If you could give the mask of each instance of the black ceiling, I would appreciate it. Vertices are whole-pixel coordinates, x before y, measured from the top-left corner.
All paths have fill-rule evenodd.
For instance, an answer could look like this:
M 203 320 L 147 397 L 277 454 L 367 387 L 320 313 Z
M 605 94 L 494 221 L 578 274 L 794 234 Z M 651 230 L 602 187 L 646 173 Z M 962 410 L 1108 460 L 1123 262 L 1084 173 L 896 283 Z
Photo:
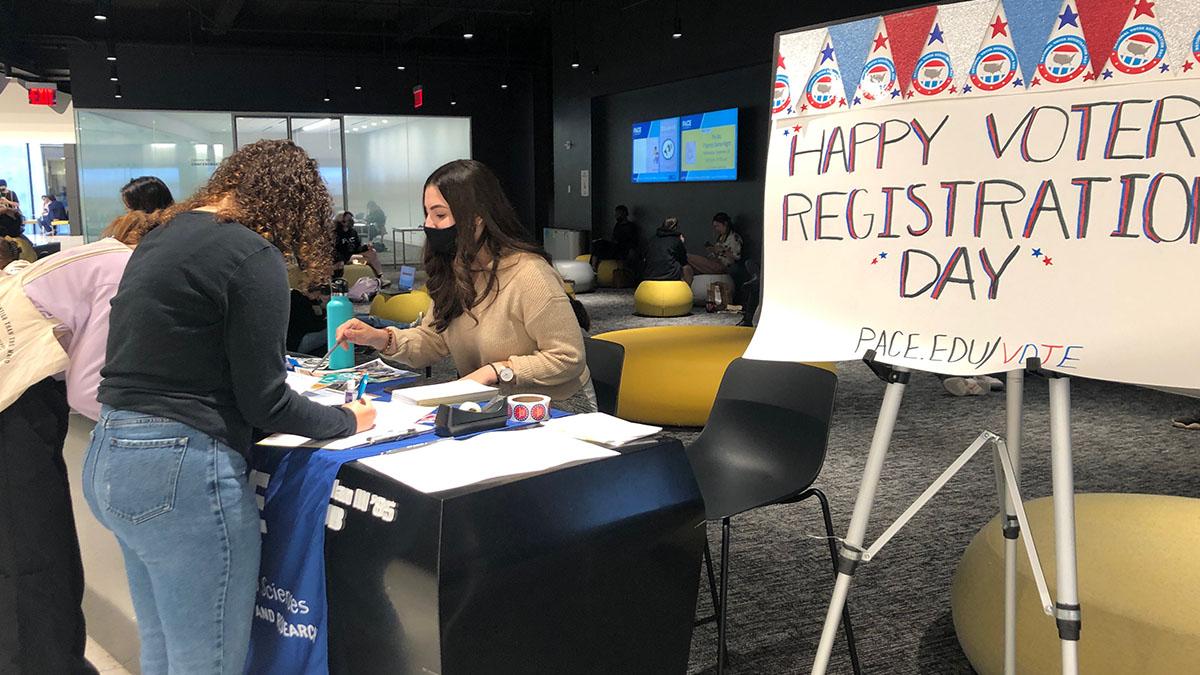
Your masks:
M 401 58 L 411 66 L 419 61 L 506 62 L 518 67 L 543 66 L 547 51 L 536 46 L 548 44 L 550 0 L 241 0 L 108 0 L 108 21 L 95 20 L 96 0 L 0 0 L 0 63 L 11 64 L 18 77 L 56 81 L 65 89 L 69 87 L 68 50 L 86 43 L 102 51 L 110 38 L 120 55 L 135 57 L 138 44 L 186 45 L 202 51 L 212 49 L 327 54 L 357 61 L 389 63 Z M 476 34 L 472 40 L 462 37 L 467 30 Z

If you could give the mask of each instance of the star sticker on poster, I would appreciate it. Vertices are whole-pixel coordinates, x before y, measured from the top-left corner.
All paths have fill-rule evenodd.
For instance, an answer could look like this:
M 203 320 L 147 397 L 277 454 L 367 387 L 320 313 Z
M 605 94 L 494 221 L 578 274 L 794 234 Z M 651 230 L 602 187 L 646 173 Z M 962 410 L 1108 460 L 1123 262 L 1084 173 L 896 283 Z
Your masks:
M 1037 257 L 1042 257 L 1043 254 L 1040 248 L 1034 248 L 1032 252 L 1032 256 Z
M 1134 4 L 1134 9 L 1135 13 L 1133 17 L 1135 19 L 1142 16 L 1157 18 L 1153 11 L 1154 2 L 1149 2 L 1146 0 L 1140 0 Z
M 1052 258 L 1048 256 L 1045 256 L 1042 260 L 1044 266 L 1049 266 L 1053 265 Z
M 1000 16 L 996 16 L 995 21 L 989 26 L 992 30 L 991 37 L 994 37 L 1002 35 L 1007 36 L 1007 23 L 1001 20 Z

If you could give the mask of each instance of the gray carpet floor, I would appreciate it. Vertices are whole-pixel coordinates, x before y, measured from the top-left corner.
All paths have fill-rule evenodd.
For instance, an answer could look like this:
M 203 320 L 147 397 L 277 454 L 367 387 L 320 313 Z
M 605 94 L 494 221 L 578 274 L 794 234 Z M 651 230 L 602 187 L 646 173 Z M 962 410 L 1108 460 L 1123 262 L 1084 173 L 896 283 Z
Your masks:
M 972 537 L 998 510 L 990 457 L 985 451 L 966 467 L 873 561 L 860 567 L 849 599 L 864 673 L 893 674 L 972 673 L 957 642 L 950 615 L 949 594 L 954 568 Z M 729 647 L 733 672 L 775 675 L 809 672 L 832 587 L 832 573 L 826 543 L 810 536 L 824 536 L 818 503 L 813 501 L 761 509 L 733 519 L 729 597 Z M 1078 492 L 1134 492 L 1200 497 L 1200 432 L 1173 429 L 1169 420 L 1200 402 L 1152 390 L 1090 380 L 1072 382 L 1075 483 Z M 934 375 L 916 374 L 908 387 L 886 463 L 867 538 L 870 544 L 983 429 L 1005 433 L 1004 394 L 957 398 L 948 395 Z M 835 413 L 826 462 L 817 485 L 829 495 L 837 535 L 845 534 L 883 393 L 883 385 L 861 363 L 841 364 Z M 1046 382 L 1030 376 L 1026 381 L 1022 492 L 1027 499 L 1050 495 L 1048 395 Z M 634 317 L 632 291 L 602 290 L 577 296 L 592 316 L 592 334 L 639 326 L 687 324 L 735 325 L 740 314 L 707 314 L 700 308 L 687 317 L 669 319 Z M 693 636 L 689 673 L 715 672 L 716 625 L 699 626 Z M 830 673 L 851 673 L 844 641 L 839 634 Z M 711 614 L 707 585 L 699 580 L 698 617 Z M 670 429 L 685 444 L 696 437 L 698 429 Z M 710 525 L 709 540 L 719 556 L 720 529 Z M 454 377 L 447 363 L 434 369 L 437 380 Z M 1083 637 L 1087 637 L 1085 605 Z

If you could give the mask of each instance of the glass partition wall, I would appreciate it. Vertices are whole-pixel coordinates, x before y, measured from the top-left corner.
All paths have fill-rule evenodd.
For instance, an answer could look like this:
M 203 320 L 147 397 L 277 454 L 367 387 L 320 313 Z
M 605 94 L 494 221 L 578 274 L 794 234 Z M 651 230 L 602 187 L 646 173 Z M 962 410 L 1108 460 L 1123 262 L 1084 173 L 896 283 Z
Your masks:
M 470 118 L 437 117 L 256 115 L 216 112 L 140 111 L 81 109 L 76 112 L 83 231 L 89 241 L 96 239 L 109 222 L 125 210 L 118 192 L 127 181 L 142 175 L 156 175 L 168 185 L 177 200 L 187 197 L 205 182 L 222 159 L 236 147 L 262 139 L 291 139 L 315 158 L 332 198 L 334 210 L 350 210 L 365 221 L 371 201 L 387 219 L 381 243 L 390 250 L 394 241 L 401 246 L 395 261 L 419 258 L 420 234 L 394 234 L 390 231 L 420 229 L 424 219 L 421 192 L 425 178 L 439 165 L 454 159 L 470 158 Z M 390 263 L 392 255 L 384 254 L 384 260 Z

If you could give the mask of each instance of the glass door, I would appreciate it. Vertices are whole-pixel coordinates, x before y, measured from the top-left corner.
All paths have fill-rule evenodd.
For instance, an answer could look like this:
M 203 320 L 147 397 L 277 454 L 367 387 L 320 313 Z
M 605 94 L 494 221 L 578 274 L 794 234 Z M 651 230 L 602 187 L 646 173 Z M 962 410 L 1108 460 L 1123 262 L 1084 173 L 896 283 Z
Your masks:
M 347 210 L 345 196 L 345 168 L 343 159 L 344 151 L 342 135 L 342 119 L 337 117 L 312 118 L 304 117 L 290 117 L 292 138 L 294 142 L 316 160 L 319 171 L 327 186 L 335 211 Z
M 235 140 L 237 148 L 261 140 L 286 140 L 290 138 L 289 119 L 286 117 L 244 116 L 235 116 Z

